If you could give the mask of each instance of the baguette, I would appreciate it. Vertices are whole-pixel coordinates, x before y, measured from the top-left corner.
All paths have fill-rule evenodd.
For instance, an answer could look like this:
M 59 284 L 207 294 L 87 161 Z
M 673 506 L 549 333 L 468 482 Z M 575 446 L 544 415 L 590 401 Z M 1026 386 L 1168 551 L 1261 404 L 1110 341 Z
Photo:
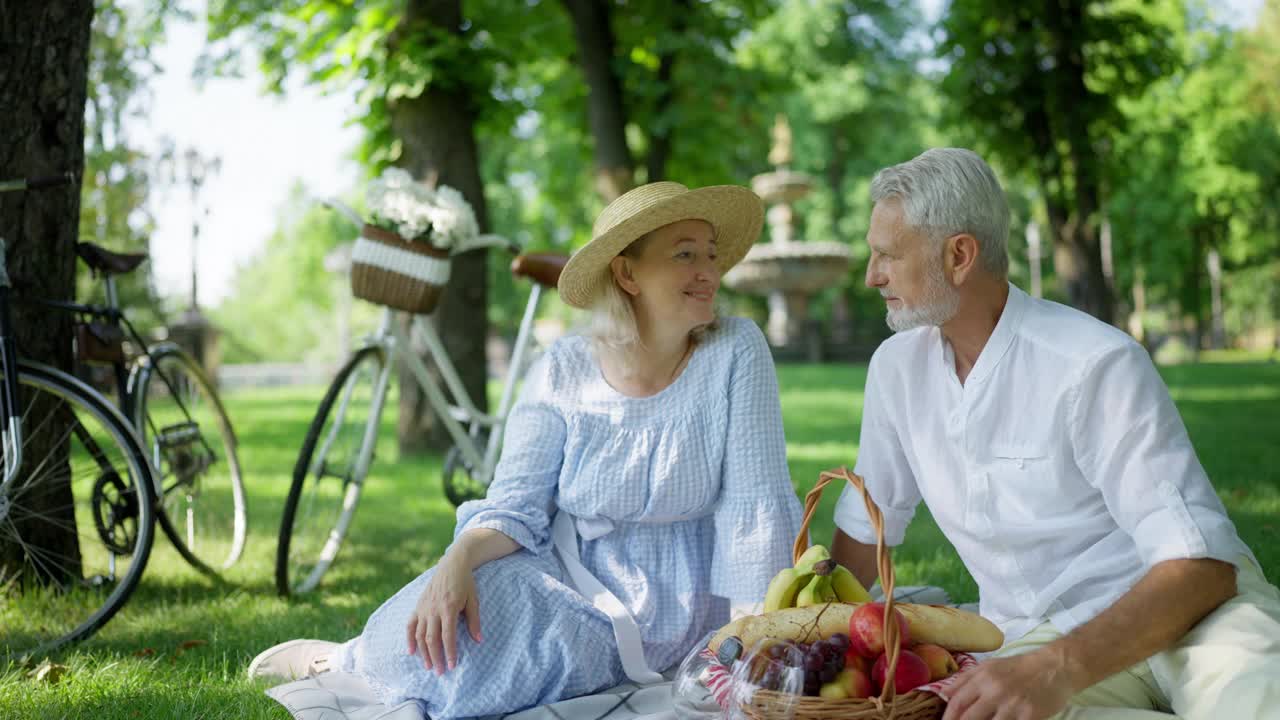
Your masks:
M 859 604 L 843 603 L 828 603 L 801 608 L 787 608 L 760 615 L 742 617 L 722 627 L 707 644 L 712 653 L 718 653 L 722 642 L 731 637 L 739 638 L 743 652 L 748 652 L 764 639 L 786 640 L 807 643 L 839 633 L 848 633 L 850 617 Z M 936 605 L 894 604 L 906 619 L 911 643 L 934 643 L 952 651 L 986 652 L 998 649 L 1003 643 L 1003 633 L 992 623 L 979 615 L 950 607 Z

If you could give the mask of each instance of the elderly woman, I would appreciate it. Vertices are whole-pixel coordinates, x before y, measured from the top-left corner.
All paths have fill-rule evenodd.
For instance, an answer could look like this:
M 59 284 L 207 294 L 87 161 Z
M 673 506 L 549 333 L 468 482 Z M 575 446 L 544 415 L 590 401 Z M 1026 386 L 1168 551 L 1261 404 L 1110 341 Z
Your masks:
M 268 675 L 336 668 L 361 675 L 387 705 L 415 698 L 433 719 L 502 713 L 586 694 L 632 679 L 644 683 L 678 663 L 705 634 L 729 620 L 731 607 L 747 608 L 762 600 L 769 578 L 790 563 L 790 548 L 800 523 L 800 504 L 789 480 L 775 371 L 761 331 L 747 319 L 716 317 L 714 302 L 722 274 L 742 259 L 760 232 L 763 212 L 760 199 L 743 187 L 723 186 L 690 190 L 675 182 L 659 182 L 636 188 L 611 203 L 598 217 L 591 242 L 571 257 L 558 282 L 563 301 L 592 313 L 587 332 L 556 341 L 531 369 L 508 422 L 502 456 L 487 498 L 460 506 L 454 541 L 438 564 L 405 586 L 370 617 L 362 634 L 341 646 L 300 640 L 261 655 L 250 674 Z

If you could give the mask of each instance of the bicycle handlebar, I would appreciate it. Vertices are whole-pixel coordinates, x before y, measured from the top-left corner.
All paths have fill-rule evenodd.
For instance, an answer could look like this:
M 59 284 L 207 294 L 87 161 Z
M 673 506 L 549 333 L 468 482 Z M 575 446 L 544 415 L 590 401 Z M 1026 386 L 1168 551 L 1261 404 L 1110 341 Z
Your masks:
M 358 226 L 362 227 L 366 223 L 358 212 L 337 198 L 321 198 L 317 201 L 322 205 L 338 212 Z
M 468 240 L 460 242 L 458 246 L 451 250 L 452 255 L 478 249 L 499 248 L 507 250 L 514 255 L 520 254 L 523 250 L 518 243 L 510 239 L 494 234 L 482 234 Z M 363 227 L 367 222 L 358 212 L 342 201 L 336 198 L 320 198 L 316 201 L 322 205 L 338 212 L 348 218 L 351 222 L 359 227 Z
M 65 184 L 71 184 L 75 178 L 74 173 L 67 171 L 57 175 L 22 178 L 11 180 L 0 180 L 0 193 L 42 189 Z M 0 288 L 12 287 L 6 269 L 6 248 L 4 238 L 0 236 Z
M 17 192 L 29 190 L 38 190 L 73 183 L 75 179 L 74 173 L 67 171 L 56 175 L 0 181 L 0 193 L 7 192 Z

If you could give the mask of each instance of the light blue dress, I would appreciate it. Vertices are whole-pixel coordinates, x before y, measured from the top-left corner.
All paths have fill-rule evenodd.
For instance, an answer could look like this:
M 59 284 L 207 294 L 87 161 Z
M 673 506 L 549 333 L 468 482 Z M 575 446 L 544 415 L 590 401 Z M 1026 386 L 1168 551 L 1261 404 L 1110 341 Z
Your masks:
M 476 569 L 483 642 L 475 643 L 459 622 L 458 666 L 441 677 L 426 670 L 420 657 L 407 655 L 406 624 L 433 570 L 412 581 L 372 614 L 362 634 L 340 647 L 337 666 L 364 677 L 383 703 L 393 704 L 415 697 L 431 717 L 441 719 L 503 713 L 597 691 L 625 680 L 609 618 L 575 590 L 553 550 L 550 524 L 558 509 L 575 518 L 582 564 L 621 601 L 638 623 L 648 667 L 661 672 L 680 662 L 697 641 L 729 620 L 729 606 L 758 604 L 773 574 L 791 564 L 791 547 L 800 526 L 801 506 L 789 478 L 775 370 L 765 338 L 753 321 L 730 317 L 698 344 L 680 377 L 661 393 L 641 399 L 624 396 L 606 384 L 587 338 L 572 335 L 557 341 L 532 367 L 509 419 L 502 455 L 487 498 L 460 506 L 455 536 L 471 528 L 494 528 L 512 537 L 523 548 Z

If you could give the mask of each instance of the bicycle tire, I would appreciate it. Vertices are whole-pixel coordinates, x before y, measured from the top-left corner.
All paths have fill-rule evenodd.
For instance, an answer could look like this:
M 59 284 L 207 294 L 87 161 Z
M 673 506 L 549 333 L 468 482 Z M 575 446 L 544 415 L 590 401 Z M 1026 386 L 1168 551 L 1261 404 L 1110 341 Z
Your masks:
M 0 512 L 0 548 L 8 541 L 20 548 L 28 582 L 0 583 L 0 668 L 6 662 L 22 663 L 93 635 L 121 609 L 134 591 L 147 564 L 154 538 L 156 503 L 151 468 L 131 426 L 117 409 L 84 383 L 53 368 L 23 361 L 18 367 L 24 446 L 53 423 L 66 423 L 65 433 L 51 446 L 65 448 L 65 456 L 55 449 L 39 460 L 30 453 L 23 452 L 23 470 L 5 494 L 6 509 Z M 71 529 L 76 537 L 74 557 L 45 545 L 23 542 L 22 526 L 48 530 L 52 513 L 67 511 L 73 514 Z M 39 521 L 34 525 L 25 523 L 19 498 L 64 483 L 71 492 L 69 504 L 50 507 L 40 503 L 25 516 Z M 57 418 L 65 407 L 72 416 Z M 69 566 L 54 568 L 54 563 L 65 563 Z
M 194 357 L 176 345 L 169 343 L 154 347 L 136 367 L 130 383 L 130 395 L 134 403 L 134 423 L 158 481 L 159 503 L 158 522 L 181 556 L 197 570 L 215 576 L 234 565 L 243 554 L 247 531 L 245 491 L 235 432 L 217 391 Z M 181 404 L 171 400 L 174 391 L 181 393 Z
M 488 488 L 473 477 L 472 469 L 465 461 L 459 447 L 455 443 L 447 450 L 442 464 L 441 479 L 443 491 L 446 497 L 455 508 L 468 501 L 485 498 Z M 484 430 L 476 439 L 476 445 L 483 450 L 487 443 L 488 430 Z
M 336 557 L 354 515 L 365 477 L 373 460 L 371 443 L 375 444 L 382 399 L 377 396 L 376 383 L 386 364 L 386 354 L 380 346 L 368 346 L 357 351 L 340 370 L 327 390 L 310 425 L 294 469 L 291 486 L 285 503 L 277 548 L 276 575 L 277 591 L 283 596 L 309 592 L 315 588 Z M 310 517 L 317 506 L 333 505 L 336 511 L 317 519 Z M 329 478 L 338 480 L 342 483 L 336 488 Z M 335 420 L 342 424 L 335 429 L 331 422 Z M 346 457 L 334 450 L 348 450 Z

